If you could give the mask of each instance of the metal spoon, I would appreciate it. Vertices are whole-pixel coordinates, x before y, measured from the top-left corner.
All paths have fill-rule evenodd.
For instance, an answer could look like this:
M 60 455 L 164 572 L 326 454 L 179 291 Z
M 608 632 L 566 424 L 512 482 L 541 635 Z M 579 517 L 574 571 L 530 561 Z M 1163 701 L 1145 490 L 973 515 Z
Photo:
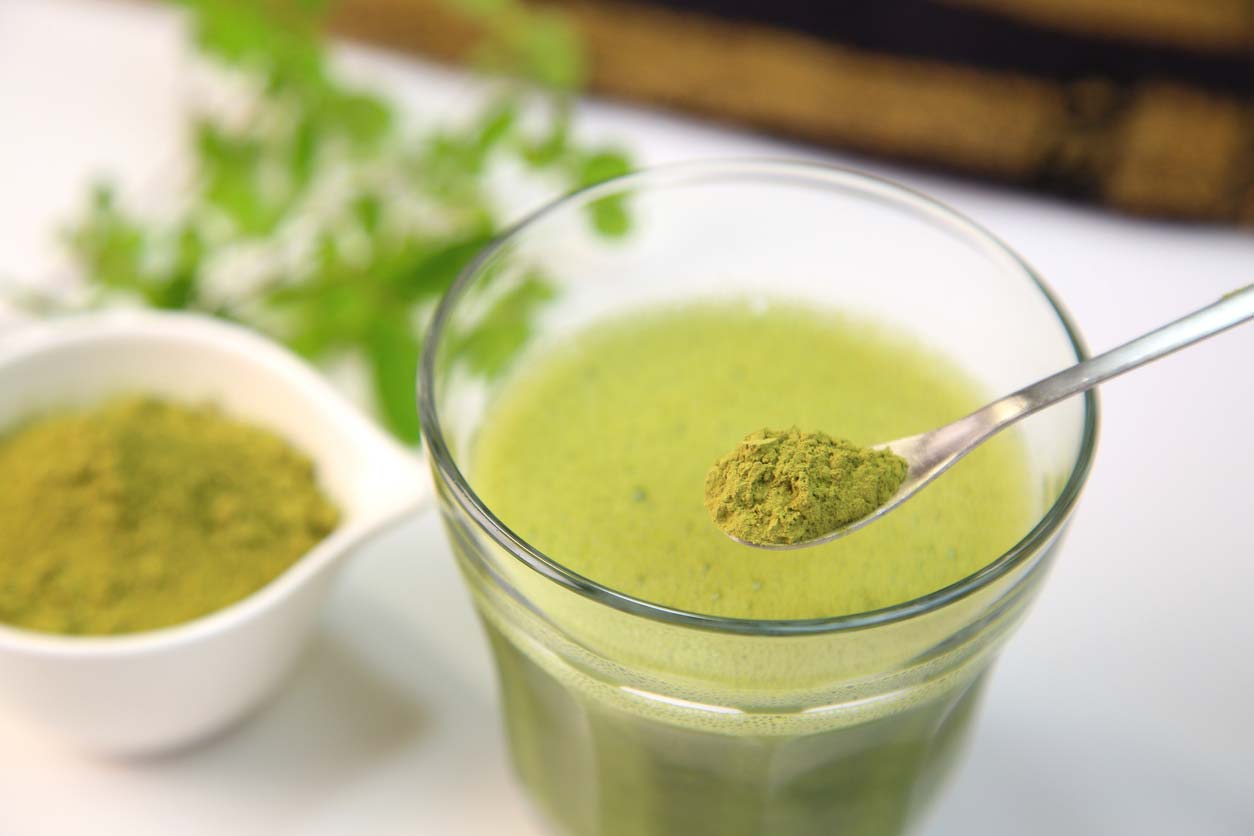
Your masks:
M 1254 318 L 1254 284 L 1226 295 L 1217 302 L 1100 355 L 1056 373 L 990 404 L 952 423 L 924 433 L 876 445 L 875 449 L 888 449 L 905 459 L 909 466 L 906 478 L 893 496 L 871 514 L 812 540 L 787 544 L 757 543 L 727 535 L 742 544 L 770 550 L 788 550 L 806 548 L 831 542 L 864 527 L 890 512 L 996 433 L 1030 415 L 1112 378 Z

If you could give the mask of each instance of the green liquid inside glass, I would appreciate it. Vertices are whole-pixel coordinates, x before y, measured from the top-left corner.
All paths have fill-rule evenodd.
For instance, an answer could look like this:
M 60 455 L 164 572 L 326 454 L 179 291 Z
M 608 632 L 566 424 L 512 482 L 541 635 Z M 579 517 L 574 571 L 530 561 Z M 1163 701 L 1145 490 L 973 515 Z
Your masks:
M 620 592 L 682 610 L 749 619 L 816 618 L 871 611 L 926 595 L 970 575 L 1013 546 L 1029 528 L 1030 508 L 1026 460 L 1013 435 L 991 441 L 886 519 L 829 546 L 787 553 L 763 552 L 730 542 L 712 523 L 701 499 L 705 475 L 713 462 L 753 428 L 799 426 L 871 444 L 942 426 L 979 406 L 987 398 L 961 371 L 917 345 L 871 324 L 784 304 L 744 303 L 659 308 L 599 324 L 542 353 L 502 388 L 473 446 L 472 485 L 490 509 L 523 539 L 573 570 Z M 976 675 L 925 700 L 857 725 L 828 726 L 793 715 L 765 716 L 752 727 L 687 726 L 566 681 L 487 619 L 500 670 L 515 764 L 546 813 L 568 833 L 622 836 L 677 834 L 893 834 L 901 832 L 951 760 L 979 688 Z M 726 670 L 725 682 L 754 681 L 751 667 Z

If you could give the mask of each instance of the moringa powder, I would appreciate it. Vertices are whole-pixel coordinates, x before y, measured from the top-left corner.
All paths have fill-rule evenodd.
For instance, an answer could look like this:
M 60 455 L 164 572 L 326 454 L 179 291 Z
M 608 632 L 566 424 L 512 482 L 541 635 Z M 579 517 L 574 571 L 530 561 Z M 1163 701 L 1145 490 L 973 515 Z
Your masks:
M 873 450 L 821 433 L 803 433 L 795 428 L 782 431 L 764 429 L 750 434 L 711 468 L 705 483 L 705 503 L 715 523 L 727 533 L 750 543 L 788 544 L 809 541 L 865 517 L 891 498 L 907 475 L 907 461 L 888 450 Z
M 210 406 L 183 406 L 145 398 L 123 398 L 89 411 L 51 415 L 31 422 L 0 438 L 0 622 L 32 630 L 71 635 L 108 635 L 150 630 L 189 621 L 242 600 L 274 579 L 338 526 L 339 512 L 319 489 L 312 461 L 272 433 L 229 418 Z

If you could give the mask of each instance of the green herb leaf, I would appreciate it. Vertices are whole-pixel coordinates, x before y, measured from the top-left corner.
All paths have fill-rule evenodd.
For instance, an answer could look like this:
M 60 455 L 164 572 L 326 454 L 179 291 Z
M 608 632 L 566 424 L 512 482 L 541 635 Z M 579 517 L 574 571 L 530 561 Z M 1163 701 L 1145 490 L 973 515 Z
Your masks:
M 537 143 L 522 143 L 522 156 L 527 163 L 536 168 L 542 168 L 557 163 L 570 152 L 570 124 L 571 120 L 569 103 L 563 100 L 554 113 L 552 126 L 543 140 Z
M 583 51 L 578 37 L 573 28 L 563 16 L 539 10 L 533 12 L 527 25 L 519 27 L 513 37 L 515 50 L 521 65 L 526 69 L 528 77 L 540 84 L 559 90 L 570 90 L 582 85 L 585 73 Z
M 443 294 L 474 257 L 493 239 L 490 232 L 472 234 L 464 238 L 454 240 L 428 250 L 410 269 L 396 276 L 397 291 L 400 298 L 412 302 L 435 298 Z
M 608 196 L 590 203 L 588 208 L 591 215 L 594 228 L 601 234 L 608 237 L 624 237 L 631 229 L 631 219 L 625 203 L 625 196 L 621 194 Z
M 577 181 L 579 186 L 589 186 L 630 173 L 632 166 L 625 152 L 604 150 L 589 155 L 582 160 L 579 167 Z
M 481 153 L 487 154 L 509 137 L 515 128 L 518 120 L 518 104 L 511 100 L 505 100 L 497 103 L 487 110 L 480 120 L 476 145 Z
M 325 119 L 345 132 L 357 147 L 369 148 L 375 146 L 388 132 L 392 126 L 393 114 L 386 104 L 376 97 L 359 93 L 340 93 L 331 98 L 328 104 Z
M 400 312 L 382 316 L 373 324 L 365 341 L 366 354 L 371 369 L 380 411 L 386 425 L 402 442 L 415 443 L 420 439 L 420 426 L 418 421 L 416 388 L 420 347 L 412 326 Z
M 520 282 L 501 296 L 477 324 L 474 330 L 464 335 L 457 341 L 455 355 L 464 360 L 470 370 L 488 377 L 495 377 L 503 372 L 532 335 L 535 316 L 546 302 L 556 298 L 556 291 L 552 284 L 537 273 L 525 275 Z

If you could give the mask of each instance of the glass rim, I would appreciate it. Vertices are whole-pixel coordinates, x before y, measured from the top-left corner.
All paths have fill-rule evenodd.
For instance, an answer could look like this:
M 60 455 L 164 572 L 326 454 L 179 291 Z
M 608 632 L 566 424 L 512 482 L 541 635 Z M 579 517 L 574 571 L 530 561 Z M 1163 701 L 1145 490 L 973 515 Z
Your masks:
M 573 205 L 584 204 L 630 187 L 689 184 L 757 176 L 771 180 L 789 180 L 849 187 L 864 194 L 874 193 L 891 204 L 940 221 L 968 241 L 1007 258 L 1042 295 L 1063 328 L 1078 362 L 1088 358 L 1088 351 L 1068 312 L 1033 268 L 1016 251 L 979 224 L 943 202 L 886 178 L 837 165 L 772 158 L 734 158 L 658 165 L 627 174 L 570 193 L 549 202 L 509 227 L 475 256 L 440 300 L 425 338 L 419 372 L 419 410 L 423 439 L 431 462 L 459 508 L 500 547 L 539 575 L 595 602 L 635 616 L 691 628 L 742 635 L 789 636 L 824 634 L 880 626 L 931 613 L 973 594 L 1010 573 L 1052 539 L 1068 520 L 1089 474 L 1096 445 L 1099 410 L 1095 391 L 1084 392 L 1083 432 L 1075 463 L 1058 497 L 1034 525 L 1014 546 L 975 572 L 925 595 L 879 609 L 820 618 L 763 620 L 711 615 L 670 607 L 620 592 L 574 571 L 535 548 L 494 515 L 469 484 L 445 443 L 435 400 L 436 351 L 454 308 L 485 266 L 536 223 Z

